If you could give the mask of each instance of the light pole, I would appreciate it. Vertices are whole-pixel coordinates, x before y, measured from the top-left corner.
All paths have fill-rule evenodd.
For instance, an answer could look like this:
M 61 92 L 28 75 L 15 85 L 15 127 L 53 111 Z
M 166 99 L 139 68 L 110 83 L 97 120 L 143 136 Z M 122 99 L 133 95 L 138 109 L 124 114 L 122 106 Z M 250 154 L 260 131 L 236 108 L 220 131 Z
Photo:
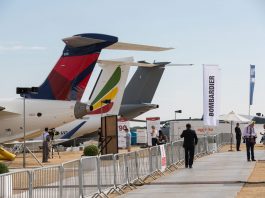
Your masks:
M 26 166 L 26 159 L 25 161 L 26 153 L 26 145 L 25 141 L 26 135 L 26 121 L 25 104 L 26 94 L 31 94 L 29 93 L 36 94 L 38 93 L 38 87 L 33 87 L 29 88 L 23 87 L 17 87 L 16 89 L 16 93 L 21 95 L 23 98 L 23 168 L 27 167 Z
M 176 119 L 176 114 L 178 113 L 182 113 L 182 110 L 176 110 L 175 113 L 175 121 Z

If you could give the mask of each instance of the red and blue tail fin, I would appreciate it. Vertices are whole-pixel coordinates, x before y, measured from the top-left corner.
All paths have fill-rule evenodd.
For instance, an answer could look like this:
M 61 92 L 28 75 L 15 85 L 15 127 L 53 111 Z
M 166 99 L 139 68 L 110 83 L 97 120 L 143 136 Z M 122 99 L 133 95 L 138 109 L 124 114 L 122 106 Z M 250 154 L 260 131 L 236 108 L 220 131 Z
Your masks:
M 112 36 L 100 34 L 80 34 L 67 38 L 63 39 L 66 45 L 63 51 L 62 55 L 45 81 L 39 88 L 38 94 L 27 94 L 26 97 L 29 98 L 39 99 L 62 100 L 75 100 L 80 101 L 91 75 L 99 56 L 102 49 L 107 47 L 117 42 L 119 38 Z

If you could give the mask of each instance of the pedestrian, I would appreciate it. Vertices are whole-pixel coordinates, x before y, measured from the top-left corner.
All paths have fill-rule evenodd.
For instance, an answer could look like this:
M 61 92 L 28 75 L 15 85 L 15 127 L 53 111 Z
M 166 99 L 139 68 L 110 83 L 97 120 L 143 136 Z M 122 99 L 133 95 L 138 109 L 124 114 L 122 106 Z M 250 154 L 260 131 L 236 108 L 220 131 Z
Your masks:
M 189 124 L 186 124 L 186 130 L 183 131 L 180 137 L 185 139 L 184 140 L 183 146 L 185 150 L 185 168 L 192 168 L 194 156 L 195 145 L 197 145 L 198 139 L 195 131 L 191 129 L 191 124 L 187 123 Z
M 156 126 L 151 126 L 151 134 L 152 142 L 152 146 L 156 146 L 158 141 L 157 137 L 158 133 L 155 127 Z
M 235 128 L 236 138 L 236 145 L 237 151 L 240 151 L 241 137 L 242 135 L 241 130 L 239 126 L 239 123 L 237 123 Z
M 251 155 L 251 160 L 253 161 L 257 161 L 255 160 L 254 151 L 254 147 L 256 143 L 257 134 L 256 133 L 254 127 L 255 122 L 253 120 L 248 126 L 244 128 L 243 137 L 245 139 L 247 155 L 247 161 L 250 161 L 250 153 Z
M 131 152 L 131 133 L 128 129 L 128 128 L 123 129 L 125 130 L 126 134 L 126 148 L 128 152 Z
M 265 147 L 265 123 L 263 126 L 264 132 L 263 133 L 261 132 L 259 133 L 263 136 L 262 137 L 260 141 L 261 144 L 262 142 Z
M 48 130 L 48 128 L 45 128 L 45 130 L 43 134 L 43 156 L 42 161 L 43 163 L 48 162 L 49 152 L 49 144 L 50 138 Z

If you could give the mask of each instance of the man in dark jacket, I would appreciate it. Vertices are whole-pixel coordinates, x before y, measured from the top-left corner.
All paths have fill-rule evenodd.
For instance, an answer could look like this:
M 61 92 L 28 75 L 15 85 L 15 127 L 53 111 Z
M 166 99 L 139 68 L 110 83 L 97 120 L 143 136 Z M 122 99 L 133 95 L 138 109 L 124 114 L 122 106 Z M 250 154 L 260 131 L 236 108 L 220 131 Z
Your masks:
M 192 168 L 193 163 L 194 153 L 195 145 L 197 145 L 198 139 L 195 131 L 193 130 L 191 130 L 191 126 L 188 122 L 188 124 L 186 124 L 186 130 L 183 131 L 180 137 L 185 139 L 184 140 L 183 146 L 185 150 L 185 166 L 187 169 L 189 165 L 189 168 Z
M 237 151 L 240 151 L 241 135 L 242 136 L 241 130 L 239 126 L 239 123 L 237 123 L 235 128 L 236 138 L 236 145 Z

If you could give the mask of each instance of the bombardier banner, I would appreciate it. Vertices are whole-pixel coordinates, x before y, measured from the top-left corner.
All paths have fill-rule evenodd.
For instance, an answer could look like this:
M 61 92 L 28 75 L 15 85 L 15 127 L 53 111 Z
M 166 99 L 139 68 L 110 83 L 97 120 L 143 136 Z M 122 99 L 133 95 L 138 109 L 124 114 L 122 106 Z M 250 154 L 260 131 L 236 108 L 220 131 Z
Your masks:
M 219 112 L 219 108 L 220 84 L 220 70 L 218 65 L 203 65 L 203 103 L 204 113 L 203 115 L 204 125 L 211 126 L 216 126 L 218 123 Z

